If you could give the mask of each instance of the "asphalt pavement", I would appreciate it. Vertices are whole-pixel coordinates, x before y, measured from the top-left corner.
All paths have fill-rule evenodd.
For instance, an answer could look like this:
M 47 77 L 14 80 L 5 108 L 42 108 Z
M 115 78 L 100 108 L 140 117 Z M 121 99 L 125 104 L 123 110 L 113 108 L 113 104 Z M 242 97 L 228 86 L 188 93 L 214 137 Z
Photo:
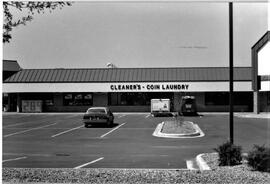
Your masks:
M 186 161 L 193 159 L 200 153 L 209 152 L 214 152 L 213 148 L 229 139 L 229 118 L 228 114 L 208 114 L 198 117 L 184 117 L 183 120 L 191 121 L 198 125 L 205 134 L 205 137 L 180 139 L 162 138 L 151 136 L 157 125 L 163 121 L 172 120 L 172 117 L 152 117 L 149 113 L 131 114 L 115 114 L 115 125 L 111 127 L 102 126 L 85 128 L 82 123 L 82 113 L 42 114 L 14 114 L 4 113 L 2 120 L 3 135 L 2 138 L 3 142 L 2 161 L 3 167 L 32 168 L 141 168 L 170 169 L 187 169 Z M 269 144 L 270 132 L 270 124 L 268 119 L 250 118 L 235 117 L 235 143 L 242 146 L 245 152 L 251 149 L 254 144 Z

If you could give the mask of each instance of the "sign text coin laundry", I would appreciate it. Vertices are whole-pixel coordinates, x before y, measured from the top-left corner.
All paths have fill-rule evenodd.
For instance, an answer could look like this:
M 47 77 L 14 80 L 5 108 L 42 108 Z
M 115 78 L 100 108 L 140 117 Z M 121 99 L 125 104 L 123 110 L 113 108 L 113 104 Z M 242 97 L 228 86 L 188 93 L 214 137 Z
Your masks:
M 160 91 L 183 90 L 188 90 L 189 86 L 189 84 L 113 84 L 109 86 L 112 91 L 127 91 L 125 90 L 134 91 L 156 91 L 156 90 Z

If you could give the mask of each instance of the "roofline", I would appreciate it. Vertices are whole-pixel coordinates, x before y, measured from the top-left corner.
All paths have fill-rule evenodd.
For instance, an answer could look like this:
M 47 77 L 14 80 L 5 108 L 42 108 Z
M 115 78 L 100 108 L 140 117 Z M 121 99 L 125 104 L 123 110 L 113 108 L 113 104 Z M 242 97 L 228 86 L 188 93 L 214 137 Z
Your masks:
M 3 61 L 13 62 L 17 62 L 17 60 L 9 60 L 3 59 Z
M 29 81 L 17 82 L 3 81 L 3 83 L 8 84 L 8 83 L 11 84 L 11 83 L 16 84 L 26 83 L 30 84 L 39 83 L 39 84 L 44 83 L 112 83 L 110 84 L 116 83 L 114 84 L 123 83 L 159 83 L 176 82 L 228 82 L 229 80 L 230 79 L 226 80 L 222 79 L 220 80 L 216 80 L 212 79 L 208 80 L 188 80 L 184 79 L 186 80 L 168 80 L 160 81 L 148 80 L 142 81 L 144 80 L 132 81 L 121 81 L 123 80 L 115 81 L 44 81 L 40 82 L 34 81 Z M 234 82 L 250 82 L 253 80 L 251 79 L 242 79 L 238 80 L 234 79 Z
M 4 62 L 12 62 L 17 64 L 19 69 L 20 70 L 6 70 L 9 71 L 20 71 L 24 69 L 19 65 L 19 64 L 17 60 L 8 60 L 4 59 L 1 61 L 3 61 L 2 65 L 4 65 Z
M 255 44 L 250 48 L 252 49 L 259 43 L 265 38 L 263 37 L 266 37 L 269 33 L 270 35 L 270 31 L 267 31 Z M 268 41 L 269 41 L 269 40 L 268 39 Z
M 201 69 L 218 68 L 218 69 L 225 68 L 225 69 L 230 67 L 229 66 L 227 67 L 146 67 L 138 68 L 140 67 L 130 68 L 99 68 L 35 68 L 21 69 L 24 70 L 94 70 L 98 69 L 107 70 L 111 70 L 128 69 Z M 242 66 L 237 66 L 233 68 L 252 68 L 252 66 L 246 66 L 240 67 Z

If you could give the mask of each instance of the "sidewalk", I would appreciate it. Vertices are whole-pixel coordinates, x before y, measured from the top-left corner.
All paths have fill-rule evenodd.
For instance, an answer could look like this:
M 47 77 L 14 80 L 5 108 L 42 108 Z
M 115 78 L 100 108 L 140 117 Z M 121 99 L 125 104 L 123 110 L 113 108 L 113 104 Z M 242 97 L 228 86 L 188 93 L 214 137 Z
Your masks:
M 233 114 L 237 117 L 246 118 L 257 118 L 266 119 L 270 119 L 270 112 L 262 112 L 258 114 L 252 113 L 235 113 Z

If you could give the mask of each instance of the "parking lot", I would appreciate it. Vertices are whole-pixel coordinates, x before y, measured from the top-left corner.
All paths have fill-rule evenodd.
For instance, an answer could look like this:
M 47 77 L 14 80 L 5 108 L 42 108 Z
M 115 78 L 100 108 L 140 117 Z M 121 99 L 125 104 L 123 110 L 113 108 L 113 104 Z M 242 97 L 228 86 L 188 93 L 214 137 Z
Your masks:
M 227 140 L 229 136 L 229 118 L 228 114 L 205 114 L 199 117 L 184 117 L 184 120 L 188 120 L 198 124 L 201 129 L 205 133 L 204 137 L 196 138 L 176 139 L 160 138 L 151 136 L 157 125 L 163 121 L 169 120 L 173 117 L 152 117 L 149 113 L 127 114 L 122 113 L 115 114 L 115 125 L 111 127 L 102 126 L 85 128 L 82 122 L 83 113 L 47 114 L 27 114 L 5 113 L 3 116 L 3 121 L 2 125 L 3 129 L 3 167 L 34 168 L 142 168 L 171 169 L 187 169 L 186 161 L 193 159 L 199 154 L 205 152 L 213 152 L 213 148 Z M 254 144 L 269 144 L 270 132 L 270 123 L 268 119 L 241 118 L 235 116 L 235 143 L 242 146 L 244 152 L 249 151 Z

